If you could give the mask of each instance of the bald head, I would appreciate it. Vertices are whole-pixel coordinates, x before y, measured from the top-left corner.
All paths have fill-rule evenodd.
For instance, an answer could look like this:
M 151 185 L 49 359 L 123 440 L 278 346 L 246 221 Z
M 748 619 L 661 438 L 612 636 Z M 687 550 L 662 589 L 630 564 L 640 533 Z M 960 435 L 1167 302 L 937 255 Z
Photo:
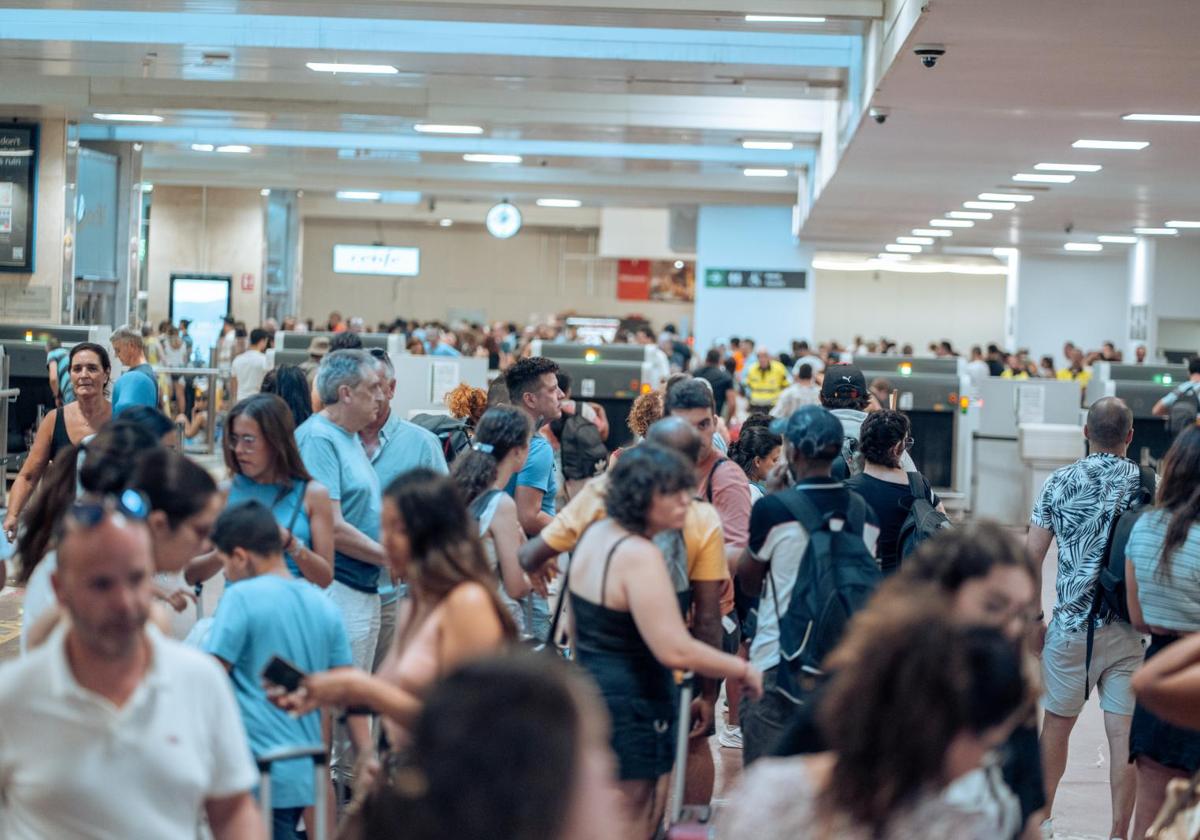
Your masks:
M 1095 448 L 1123 455 L 1130 441 L 1133 425 L 1133 413 L 1123 400 L 1115 397 L 1105 397 L 1095 402 L 1089 409 L 1085 431 L 1085 435 Z
M 667 417 L 652 424 L 646 433 L 646 440 L 674 450 L 682 454 L 692 463 L 698 463 L 700 459 L 703 443 L 700 433 L 687 421 L 679 417 Z

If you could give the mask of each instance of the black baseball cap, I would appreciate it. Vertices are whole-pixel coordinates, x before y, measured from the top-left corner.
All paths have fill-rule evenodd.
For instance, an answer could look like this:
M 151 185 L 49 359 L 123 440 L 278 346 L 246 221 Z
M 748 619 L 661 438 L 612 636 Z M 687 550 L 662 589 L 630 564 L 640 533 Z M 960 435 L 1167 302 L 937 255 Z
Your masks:
M 800 453 L 809 458 L 826 451 L 836 451 L 841 449 L 844 435 L 841 421 L 830 412 L 820 406 L 806 405 L 795 411 L 788 417 L 775 420 L 770 426 L 770 430 L 785 437 Z
M 863 397 L 867 395 L 867 387 L 864 375 L 856 366 L 848 364 L 831 365 L 826 368 L 821 392 L 823 397 L 852 396 L 851 391 L 857 392 L 853 396 Z

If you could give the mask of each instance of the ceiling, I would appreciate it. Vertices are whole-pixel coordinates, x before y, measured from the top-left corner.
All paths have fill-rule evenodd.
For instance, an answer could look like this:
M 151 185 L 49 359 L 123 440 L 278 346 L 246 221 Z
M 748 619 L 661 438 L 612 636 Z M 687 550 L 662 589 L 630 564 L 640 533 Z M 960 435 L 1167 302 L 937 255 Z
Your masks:
M 934 253 L 1017 245 L 1024 251 L 1061 253 L 1067 241 L 1095 242 L 1099 234 L 1130 234 L 1133 226 L 1159 226 L 1168 219 L 1200 219 L 1200 125 L 1122 121 L 1127 113 L 1200 114 L 1200 49 L 1200 4 L 1189 2 L 1128 2 L 1124 0 L 1090 0 L 1084 4 L 1040 0 L 933 0 L 870 101 L 891 108 L 890 116 L 882 126 L 864 115 L 834 174 L 814 204 L 802 231 L 806 240 L 837 248 L 874 251 L 983 193 L 1018 189 L 1038 197 L 940 241 Z M 1010 179 L 1040 162 L 1100 164 L 1101 172 L 1079 174 L 1075 182 L 1032 191 Z M 1071 143 L 1082 138 L 1150 141 L 1143 151 L 1101 151 L 1073 149 Z M 934 69 L 925 69 L 910 51 L 913 44 L 944 43 L 947 53 Z M 1101 255 L 1124 255 L 1126 246 L 1108 244 Z

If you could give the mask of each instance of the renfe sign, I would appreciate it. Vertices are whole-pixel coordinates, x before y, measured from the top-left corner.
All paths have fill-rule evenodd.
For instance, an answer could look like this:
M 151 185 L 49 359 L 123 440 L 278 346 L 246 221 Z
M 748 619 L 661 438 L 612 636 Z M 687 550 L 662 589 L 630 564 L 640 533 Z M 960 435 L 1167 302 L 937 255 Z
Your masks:
M 370 246 L 338 244 L 334 246 L 333 269 L 336 274 L 348 274 L 394 276 L 419 276 L 420 249 L 415 247 Z

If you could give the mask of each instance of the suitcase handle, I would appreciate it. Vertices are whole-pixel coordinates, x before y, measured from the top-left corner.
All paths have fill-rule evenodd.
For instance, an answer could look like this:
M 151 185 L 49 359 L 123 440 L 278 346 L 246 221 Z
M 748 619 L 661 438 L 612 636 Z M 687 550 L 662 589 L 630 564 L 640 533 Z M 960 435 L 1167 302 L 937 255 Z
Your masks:
M 694 674 L 690 671 L 675 670 L 672 675 L 679 690 L 680 705 L 677 726 L 677 741 L 668 812 L 670 825 L 677 823 L 682 815 L 684 792 L 686 777 L 686 765 L 690 727 L 690 709 L 694 685 Z
M 326 794 L 328 752 L 323 744 L 284 747 L 269 751 L 256 757 L 256 761 L 260 774 L 259 804 L 269 837 L 273 823 L 271 793 L 270 770 L 275 762 L 285 761 L 303 758 L 311 758 L 314 763 L 315 831 L 311 830 L 309 836 L 316 838 L 324 837 L 327 824 L 328 800 Z

